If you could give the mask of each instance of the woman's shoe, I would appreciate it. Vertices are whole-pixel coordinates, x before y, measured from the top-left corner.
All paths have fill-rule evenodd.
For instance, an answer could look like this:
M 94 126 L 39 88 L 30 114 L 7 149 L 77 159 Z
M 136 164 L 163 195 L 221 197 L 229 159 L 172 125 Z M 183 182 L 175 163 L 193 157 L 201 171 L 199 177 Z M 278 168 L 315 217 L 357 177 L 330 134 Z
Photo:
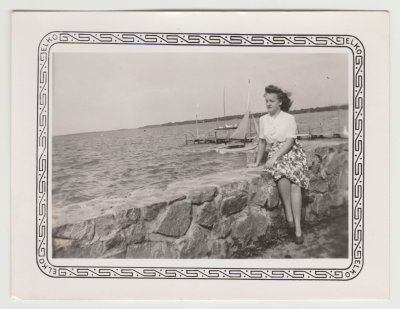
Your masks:
M 303 235 L 298 236 L 296 235 L 295 234 L 295 238 L 294 242 L 298 245 L 302 244 L 304 242 Z

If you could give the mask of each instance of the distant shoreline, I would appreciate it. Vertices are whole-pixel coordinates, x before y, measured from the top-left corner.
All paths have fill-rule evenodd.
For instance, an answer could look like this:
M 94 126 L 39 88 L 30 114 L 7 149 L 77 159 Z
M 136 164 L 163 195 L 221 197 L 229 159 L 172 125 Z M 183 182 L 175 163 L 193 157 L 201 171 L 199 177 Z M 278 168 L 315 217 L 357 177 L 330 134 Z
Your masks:
M 344 104 L 342 105 L 333 105 L 322 107 L 311 108 L 307 108 L 296 110 L 290 111 L 291 114 L 298 114 L 318 112 L 337 110 L 339 109 L 344 110 L 348 109 L 348 104 Z M 195 124 L 197 120 L 185 120 L 187 121 L 171 122 L 154 125 L 150 125 L 139 127 L 136 129 L 157 128 L 155 127 L 172 126 L 186 124 Z M 240 119 L 244 114 L 236 114 L 238 115 L 233 115 L 222 117 L 218 117 L 203 119 L 198 119 L 198 121 L 205 122 L 214 122 L 218 120 L 221 121 L 226 121 L 234 119 Z M 256 118 L 258 118 L 266 112 L 259 112 L 251 114 Z
M 113 131 L 121 131 L 137 129 L 142 129 L 162 127 L 173 126 L 185 124 L 195 124 L 197 120 L 185 120 L 187 121 L 171 122 L 161 124 L 149 125 L 133 128 L 125 128 L 112 130 L 98 131 L 94 131 L 71 133 L 67 134 L 53 135 L 53 137 L 74 135 L 96 133 L 103 133 Z M 347 110 L 349 107 L 347 103 L 342 105 L 333 105 L 322 107 L 311 108 L 307 108 L 296 110 L 290 111 L 290 114 L 298 114 L 320 112 L 326 111 L 341 110 Z M 211 122 L 222 121 L 227 121 L 235 119 L 239 119 L 243 117 L 243 114 L 236 114 L 238 115 L 233 115 L 222 117 L 218 117 L 203 119 L 198 119 L 198 122 L 205 123 Z M 251 113 L 255 118 L 259 118 L 261 116 L 265 114 L 265 112 Z

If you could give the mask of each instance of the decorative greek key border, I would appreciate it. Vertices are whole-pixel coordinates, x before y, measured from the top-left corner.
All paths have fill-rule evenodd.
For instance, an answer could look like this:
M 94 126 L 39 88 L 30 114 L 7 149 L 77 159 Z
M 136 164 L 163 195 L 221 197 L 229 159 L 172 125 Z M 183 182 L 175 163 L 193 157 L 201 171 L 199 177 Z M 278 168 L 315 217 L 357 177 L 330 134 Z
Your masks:
M 284 34 L 232 34 L 158 33 L 86 32 L 54 31 L 45 35 L 38 46 L 38 85 L 37 128 L 36 233 L 37 265 L 44 274 L 57 278 L 134 278 L 177 279 L 225 279 L 248 280 L 349 280 L 354 278 L 362 271 L 363 261 L 364 235 L 363 231 L 364 221 L 364 160 L 365 138 L 365 50 L 360 40 L 350 35 L 314 35 Z M 166 267 L 63 266 L 52 265 L 48 258 L 49 228 L 48 206 L 49 174 L 49 95 L 50 49 L 57 44 L 105 44 L 199 46 L 262 47 L 299 47 L 318 48 L 325 47 L 348 48 L 353 54 L 353 117 L 352 180 L 352 217 L 351 262 L 348 267 L 331 269 L 327 268 L 267 268 L 204 268 L 184 267 L 180 268 Z

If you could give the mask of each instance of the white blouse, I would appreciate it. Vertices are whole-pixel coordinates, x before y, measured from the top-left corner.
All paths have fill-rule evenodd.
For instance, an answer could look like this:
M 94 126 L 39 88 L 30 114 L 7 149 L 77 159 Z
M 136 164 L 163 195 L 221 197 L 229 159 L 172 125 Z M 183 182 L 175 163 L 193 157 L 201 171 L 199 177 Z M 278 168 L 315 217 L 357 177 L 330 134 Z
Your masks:
M 268 113 L 260 118 L 260 130 L 259 139 L 265 139 L 268 143 L 283 142 L 288 138 L 296 138 L 297 129 L 297 125 L 294 116 L 285 112 L 281 111 L 275 117 L 271 117 Z

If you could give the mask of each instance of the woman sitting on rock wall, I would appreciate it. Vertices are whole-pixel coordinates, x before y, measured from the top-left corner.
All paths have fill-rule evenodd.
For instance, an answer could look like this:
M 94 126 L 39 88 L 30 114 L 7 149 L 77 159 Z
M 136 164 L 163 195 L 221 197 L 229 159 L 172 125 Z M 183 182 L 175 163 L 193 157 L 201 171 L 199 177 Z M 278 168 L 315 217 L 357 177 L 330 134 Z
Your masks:
M 264 171 L 272 175 L 277 184 L 285 209 L 286 216 L 289 227 L 294 235 L 296 244 L 303 244 L 303 237 L 301 227 L 302 194 L 301 188 L 308 189 L 309 185 L 309 179 L 306 174 L 308 167 L 305 154 L 303 150 L 296 140 L 297 125 L 294 116 L 288 113 L 290 107 L 292 103 L 288 93 L 273 85 L 269 85 L 265 89 L 266 108 L 268 113 L 260 118 L 260 136 L 256 161 L 254 164 L 250 164 L 249 167 L 259 166 L 268 144 L 268 156 Z

